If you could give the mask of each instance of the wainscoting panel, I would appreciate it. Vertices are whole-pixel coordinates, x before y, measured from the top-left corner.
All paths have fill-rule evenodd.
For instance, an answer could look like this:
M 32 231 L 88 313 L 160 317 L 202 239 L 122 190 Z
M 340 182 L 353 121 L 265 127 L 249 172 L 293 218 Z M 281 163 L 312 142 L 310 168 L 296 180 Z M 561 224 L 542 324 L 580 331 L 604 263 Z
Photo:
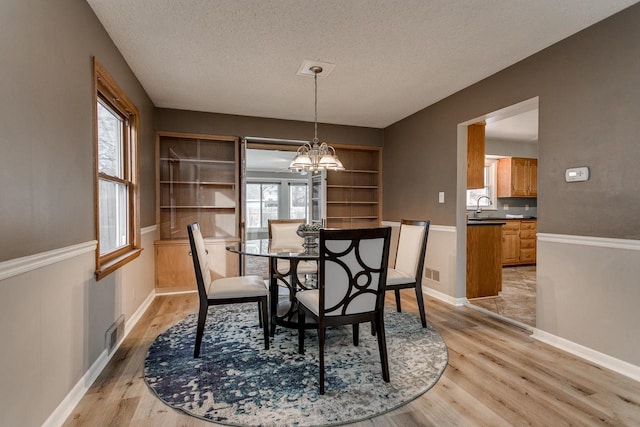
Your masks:
M 125 331 L 131 330 L 130 318 L 141 315 L 136 313 L 153 291 L 154 282 L 153 251 L 156 229 L 155 225 L 143 230 L 142 239 L 143 251 L 141 257 L 97 283 L 94 278 L 95 265 L 94 242 L 86 242 L 78 245 L 3 263 L 4 279 L 0 281 L 0 338 L 3 348 L 0 370 L 0 425 L 57 425 L 66 418 L 64 405 L 73 407 L 76 403 L 67 398 L 81 381 L 85 381 L 91 368 L 105 353 L 105 332 L 120 315 L 125 316 Z M 91 383 L 81 385 L 86 390 Z
M 637 311 L 640 300 L 640 242 L 632 240 L 595 238 L 589 237 L 556 235 L 540 233 L 538 237 L 537 328 L 545 333 L 596 351 L 636 366 L 640 366 L 640 341 L 637 336 L 640 329 L 640 316 Z

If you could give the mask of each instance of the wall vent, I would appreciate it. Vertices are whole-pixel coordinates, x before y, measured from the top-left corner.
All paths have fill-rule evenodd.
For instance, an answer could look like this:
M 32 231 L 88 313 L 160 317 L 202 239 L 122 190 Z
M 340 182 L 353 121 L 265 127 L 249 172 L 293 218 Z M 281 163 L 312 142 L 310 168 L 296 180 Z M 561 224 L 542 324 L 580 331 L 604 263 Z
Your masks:
M 124 335 L 124 316 L 120 315 L 112 325 L 108 329 L 105 334 L 105 345 L 109 354 L 111 354 L 119 342 L 123 339 Z
M 439 282 L 439 271 L 428 268 L 425 268 L 423 277 L 434 281 Z

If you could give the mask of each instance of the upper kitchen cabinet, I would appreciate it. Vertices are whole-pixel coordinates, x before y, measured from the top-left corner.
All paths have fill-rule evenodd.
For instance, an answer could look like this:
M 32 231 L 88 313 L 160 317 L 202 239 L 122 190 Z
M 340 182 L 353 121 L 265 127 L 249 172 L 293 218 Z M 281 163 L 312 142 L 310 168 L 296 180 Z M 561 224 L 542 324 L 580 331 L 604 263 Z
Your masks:
M 537 159 L 529 158 L 523 158 L 509 157 L 498 160 L 498 187 L 497 196 L 507 198 L 512 197 L 533 198 L 537 198 Z
M 485 123 L 476 123 L 468 126 L 467 157 L 467 189 L 477 189 L 484 188 L 485 184 L 484 179 L 485 155 Z

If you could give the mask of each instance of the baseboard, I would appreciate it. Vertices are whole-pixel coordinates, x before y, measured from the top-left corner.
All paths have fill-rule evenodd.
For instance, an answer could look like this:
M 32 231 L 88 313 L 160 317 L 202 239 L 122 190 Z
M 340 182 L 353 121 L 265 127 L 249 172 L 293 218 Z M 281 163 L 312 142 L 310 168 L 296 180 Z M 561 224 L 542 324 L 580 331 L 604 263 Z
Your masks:
M 123 339 L 121 341 L 128 335 L 135 325 L 136 325 L 147 310 L 155 298 L 157 293 L 153 289 L 148 296 L 138 308 L 130 317 L 125 323 L 125 331 Z M 121 346 L 119 342 L 117 347 Z
M 488 316 L 506 323 L 510 324 L 526 331 L 532 332 L 536 329 L 529 325 L 501 315 L 491 311 L 475 305 L 467 301 L 464 305 L 466 307 L 482 313 Z
M 198 291 L 197 289 L 195 290 L 176 291 L 158 292 L 156 290 L 156 296 L 176 295 L 185 294 L 197 293 Z
M 125 324 L 125 332 L 123 337 L 116 345 L 111 353 L 105 349 L 87 371 L 43 424 L 42 427 L 58 427 L 63 425 L 66 420 L 97 378 L 107 365 L 124 340 L 149 307 L 156 295 L 154 289 Z
M 456 298 L 441 292 L 428 287 L 423 287 L 423 293 L 427 295 L 435 298 L 451 305 L 458 306 L 463 306 L 469 301 L 465 298 Z
M 540 329 L 534 328 L 532 337 L 540 341 L 579 357 L 632 379 L 636 381 L 640 382 L 640 367 L 621 360 L 560 337 L 551 334 Z

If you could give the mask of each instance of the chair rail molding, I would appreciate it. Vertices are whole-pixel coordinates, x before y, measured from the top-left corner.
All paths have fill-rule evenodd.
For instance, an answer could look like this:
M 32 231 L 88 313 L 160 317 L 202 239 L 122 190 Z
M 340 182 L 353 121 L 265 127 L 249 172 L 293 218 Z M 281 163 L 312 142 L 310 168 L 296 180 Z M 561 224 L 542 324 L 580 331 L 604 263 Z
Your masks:
M 97 245 L 97 239 L 85 242 L 31 255 L 0 262 L 0 281 L 8 278 L 34 270 L 90 252 L 95 252 Z M 141 234 L 155 233 L 157 230 L 157 225 L 152 225 L 141 229 Z
M 455 233 L 456 231 L 456 227 L 454 226 L 448 226 L 430 224 L 430 232 L 433 231 L 448 232 Z M 396 227 L 400 228 L 400 222 L 396 221 L 383 221 L 385 220 L 381 221 L 381 225 L 385 226 Z
M 95 252 L 97 245 L 97 240 L 90 241 L 53 250 L 10 260 L 6 261 L 0 263 L 0 280 L 2 280 L 43 267 L 90 252 Z
M 570 244 L 576 245 L 630 250 L 636 250 L 640 251 L 640 240 L 613 238 L 609 238 L 585 236 L 544 233 L 537 233 L 537 237 L 539 241 L 546 242 Z

